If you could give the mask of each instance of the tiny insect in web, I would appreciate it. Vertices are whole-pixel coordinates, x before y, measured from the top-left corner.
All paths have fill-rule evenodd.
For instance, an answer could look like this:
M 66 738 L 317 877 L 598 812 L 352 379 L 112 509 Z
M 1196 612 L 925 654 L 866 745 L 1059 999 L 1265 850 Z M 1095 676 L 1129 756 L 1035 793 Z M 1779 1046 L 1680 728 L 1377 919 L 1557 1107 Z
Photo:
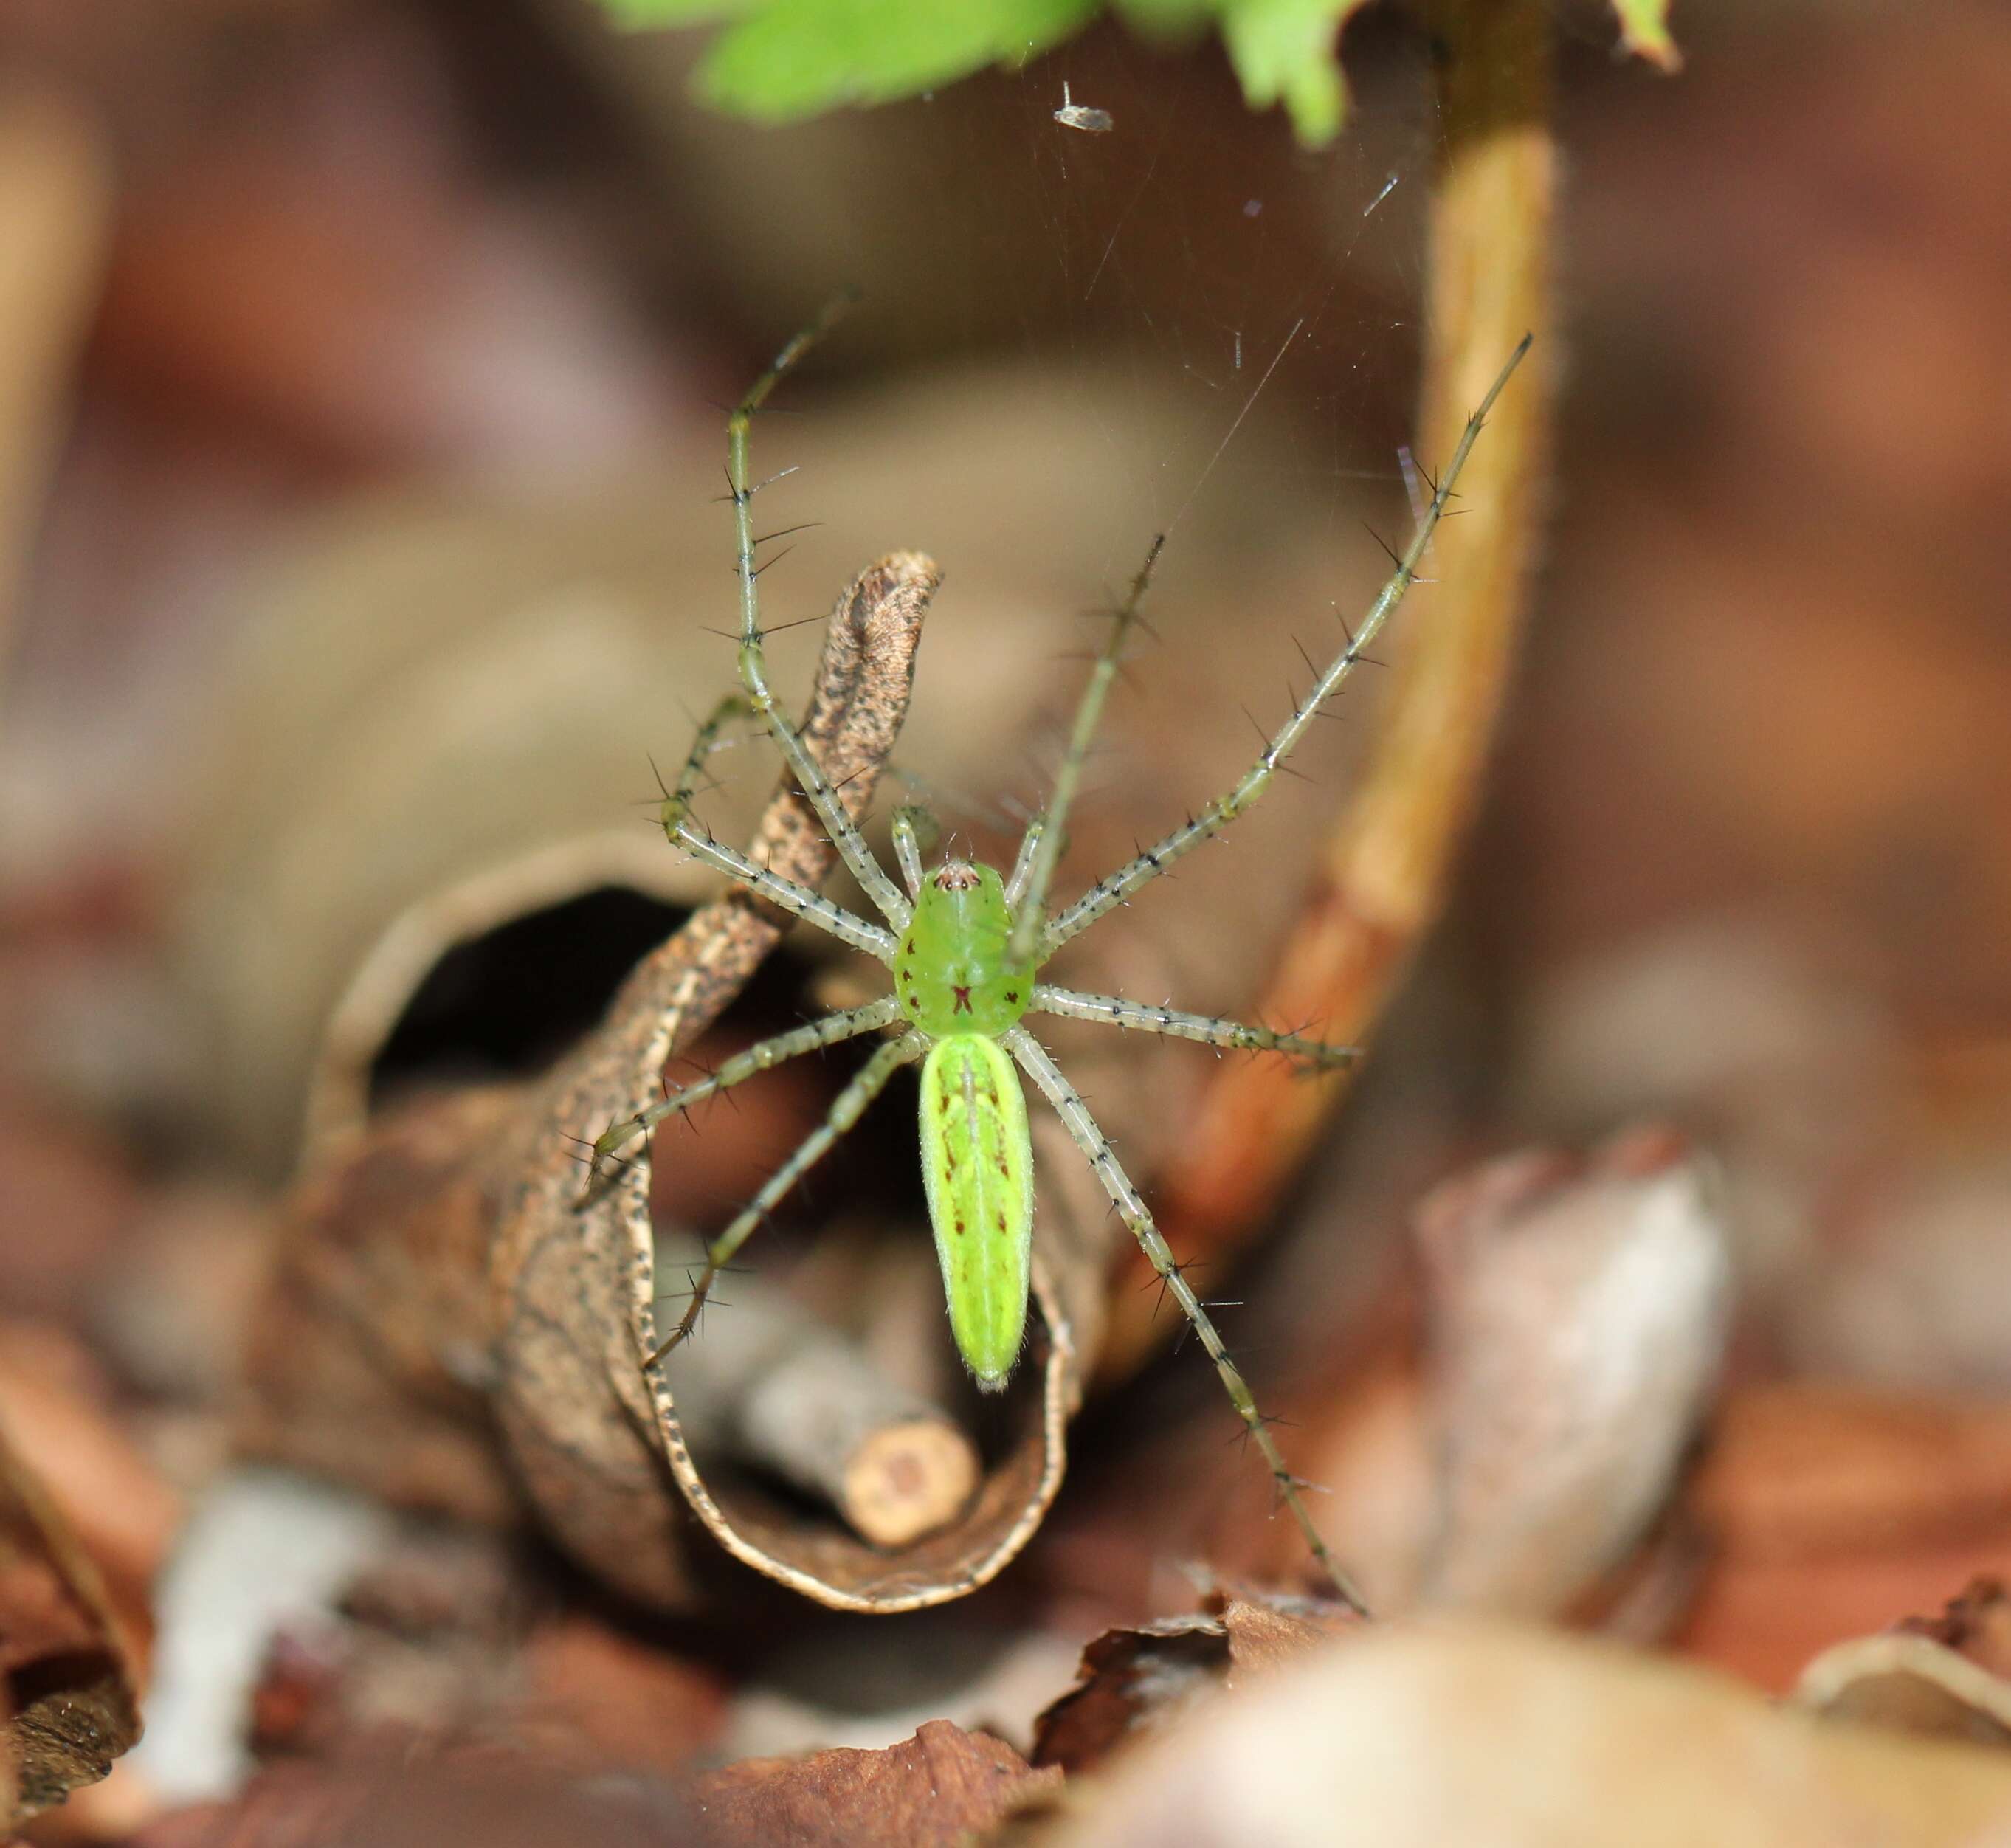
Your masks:
M 1103 109 L 1076 104 L 1071 100 L 1068 84 L 1064 80 L 1062 105 L 1053 112 L 1053 119 L 1060 125 L 1084 133 L 1099 134 L 1109 133 L 1116 126 L 1112 114 Z
M 1034 1213 L 1034 1163 L 1022 1074 L 1054 1110 L 1194 1332 L 1312 1553 L 1344 1600 L 1360 1601 L 1315 1522 L 1251 1390 L 1088 1106 L 1026 1022 L 1029 1016 L 1054 1015 L 1331 1067 L 1352 1059 L 1354 1049 L 1233 1020 L 1051 985 L 1041 974 L 1055 953 L 1253 806 L 1404 600 L 1487 415 L 1531 344 L 1525 336 L 1471 417 L 1390 575 L 1359 622 L 1243 776 L 1159 840 L 1052 912 L 1048 906 L 1072 802 L 1163 541 L 1156 540 L 1116 611 L 1080 697 L 1050 798 L 1027 825 L 1009 871 L 953 856 L 924 867 L 925 814 L 903 807 L 891 824 L 899 882 L 881 865 L 769 687 L 756 568 L 749 428 L 773 390 L 823 330 L 824 322 L 793 339 L 729 417 L 728 473 L 738 544 L 740 690 L 722 702 L 699 731 L 660 815 L 670 841 L 737 883 L 887 967 L 890 992 L 763 1041 L 603 1133 L 593 1146 L 591 1175 L 604 1177 L 626 1147 L 675 1116 L 781 1063 L 849 1040 L 878 1035 L 882 1042 L 831 1103 L 825 1117 L 710 1244 L 677 1326 L 647 1359 L 653 1366 L 692 1334 L 717 1277 L 787 1194 L 856 1122 L 898 1070 L 920 1062 L 919 1143 L 925 1192 L 954 1341 L 980 1389 L 1002 1389 L 1018 1360 L 1028 1316 Z M 879 919 L 860 915 L 721 844 L 692 816 L 692 804 L 725 728 L 743 720 L 763 725 Z

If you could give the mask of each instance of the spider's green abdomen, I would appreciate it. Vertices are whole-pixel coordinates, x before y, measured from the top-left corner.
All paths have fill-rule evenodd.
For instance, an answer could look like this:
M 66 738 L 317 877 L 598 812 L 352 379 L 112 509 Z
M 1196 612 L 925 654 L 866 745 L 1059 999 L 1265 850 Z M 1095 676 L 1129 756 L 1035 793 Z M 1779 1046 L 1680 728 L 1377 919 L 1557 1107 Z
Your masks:
M 1029 1292 L 1033 1202 L 1032 1155 L 1022 1090 L 1013 1062 L 998 1042 L 981 1034 L 958 1033 L 938 1039 L 925 1061 L 920 1085 L 920 1120 L 925 1186 L 953 1336 L 980 1388 L 995 1391 L 1003 1386 L 1016 1359 L 1023 1336 Z
M 934 1038 L 963 1034 L 998 1034 L 1017 1023 L 1032 999 L 1034 966 L 1010 963 L 1006 955 L 1012 920 L 1002 880 L 995 868 L 952 860 L 924 879 L 894 963 L 895 992 L 905 1017 Z

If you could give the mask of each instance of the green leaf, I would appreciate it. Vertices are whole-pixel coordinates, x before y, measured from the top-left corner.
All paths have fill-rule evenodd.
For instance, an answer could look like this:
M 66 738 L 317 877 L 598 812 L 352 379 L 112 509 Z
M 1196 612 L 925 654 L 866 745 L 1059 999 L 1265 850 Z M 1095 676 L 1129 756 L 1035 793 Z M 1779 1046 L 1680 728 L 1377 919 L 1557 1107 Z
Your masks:
M 695 80 L 700 94 L 714 105 L 756 119 L 772 122 L 798 118 L 838 105 L 890 101 L 945 84 L 995 63 L 1020 65 L 1077 30 L 1100 9 L 1101 0 L 765 0 L 716 41 L 702 62 Z M 653 5 L 657 0 L 622 0 L 625 5 Z
M 1344 123 L 1347 96 L 1337 54 L 1342 28 L 1365 0 L 602 0 L 619 23 L 632 28 L 728 21 L 699 64 L 695 85 L 706 101 L 730 112 L 770 123 L 799 118 L 842 105 L 887 102 L 940 87 L 997 63 L 1016 66 L 1066 39 L 1112 4 L 1134 29 L 1148 37 L 1174 40 L 1217 27 L 1248 101 L 1256 109 L 1282 104 L 1302 145 L 1331 142 Z M 1616 0 L 1630 44 L 1660 62 L 1674 57 L 1664 23 L 1668 0 Z
M 632 30 L 693 25 L 742 14 L 750 10 L 759 0 L 602 0 L 602 4 L 618 27 Z
M 1224 9 L 1224 0 L 1115 0 L 1116 9 L 1130 26 L 1144 35 L 1156 37 L 1178 37 L 1212 23 Z
M 1672 73 L 1682 68 L 1682 56 L 1670 34 L 1668 21 L 1669 0 L 1612 0 L 1620 21 L 1623 44 L 1628 51 L 1650 61 L 1664 71 Z
M 1344 119 L 1347 95 L 1338 59 L 1339 37 L 1347 20 L 1365 0 L 1223 0 L 1222 28 L 1226 48 L 1248 104 L 1260 109 L 1282 101 L 1300 142 L 1305 146 L 1322 146 L 1336 137 Z
M 1130 27 L 1145 36 L 1174 41 L 1212 22 L 1219 27 L 1246 100 L 1254 109 L 1283 103 L 1301 144 L 1317 147 L 1333 140 L 1344 119 L 1347 94 L 1337 57 L 1341 29 L 1365 0 L 1115 0 L 1117 9 Z

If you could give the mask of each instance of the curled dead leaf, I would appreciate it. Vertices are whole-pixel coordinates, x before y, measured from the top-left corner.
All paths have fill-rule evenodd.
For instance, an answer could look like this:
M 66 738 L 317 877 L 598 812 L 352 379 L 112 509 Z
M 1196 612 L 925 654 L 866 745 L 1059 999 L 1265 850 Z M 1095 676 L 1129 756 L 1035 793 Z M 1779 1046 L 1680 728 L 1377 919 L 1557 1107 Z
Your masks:
M 667 1608 L 702 1603 L 716 1585 L 717 1555 L 689 1545 L 694 1516 L 730 1555 L 807 1596 L 845 1609 L 907 1610 L 961 1595 L 993 1576 L 1031 1536 L 1061 1479 L 1064 1423 L 1078 1396 L 1072 1322 L 1096 1291 L 1102 1244 L 1048 1239 L 1034 1282 L 1042 1325 L 1006 1410 L 1011 1426 L 960 1516 L 904 1547 L 878 1547 L 740 1472 L 713 1473 L 692 1447 L 669 1370 L 642 1361 L 660 1341 L 647 1151 L 586 1191 L 579 1148 L 655 1099 L 665 1060 L 716 1020 L 781 934 L 781 916 L 742 892 L 703 908 L 632 973 L 602 1023 L 537 1081 L 424 1097 L 369 1125 L 325 1121 L 331 1145 L 295 1193 L 271 1310 L 258 1326 L 244 1435 L 250 1447 L 358 1479 L 393 1497 L 494 1519 L 526 1496 L 544 1524 L 582 1561 L 628 1594 Z M 917 554 L 894 554 L 869 570 L 838 600 L 803 734 L 849 808 L 862 813 L 905 714 L 920 628 L 938 573 Z M 802 884 L 818 885 L 833 856 L 822 831 L 786 780 L 763 817 L 754 856 Z M 335 1051 L 349 1076 L 330 1093 L 357 1098 L 358 1036 L 343 1033 Z M 397 989 L 373 970 L 366 1010 L 388 1017 Z

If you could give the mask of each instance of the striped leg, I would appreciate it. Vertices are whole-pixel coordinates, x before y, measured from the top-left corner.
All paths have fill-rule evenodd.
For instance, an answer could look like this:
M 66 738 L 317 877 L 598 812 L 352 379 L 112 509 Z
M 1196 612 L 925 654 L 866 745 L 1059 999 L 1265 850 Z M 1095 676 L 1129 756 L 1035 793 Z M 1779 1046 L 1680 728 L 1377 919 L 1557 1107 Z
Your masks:
M 871 900 L 897 932 L 905 928 L 912 912 L 908 900 L 877 862 L 831 785 L 776 700 L 769 686 L 760 615 L 752 503 L 759 487 L 751 476 L 749 434 L 752 420 L 781 378 L 831 324 L 842 304 L 834 304 L 813 326 L 793 338 L 732 412 L 728 421 L 728 480 L 735 511 L 742 610 L 739 671 L 751 709 L 760 717 L 845 863 Z
M 1135 620 L 1165 539 L 1163 534 L 1155 539 L 1120 607 L 1079 702 L 1069 741 L 1046 810 L 1030 823 L 1013 874 L 1014 921 L 1008 948 L 1008 960 L 1020 964 L 1037 960 L 1046 899 L 1065 836 L 1069 811 L 1130 629 Z
M 1117 996 L 1081 992 L 1039 983 L 1033 988 L 1033 1010 L 1116 1025 L 1121 1028 L 1183 1039 L 1222 1049 L 1271 1052 L 1304 1059 L 1319 1070 L 1348 1063 L 1358 1056 L 1358 1049 L 1247 1025 L 1226 1018 L 1201 1015 L 1166 1006 L 1141 1003 Z
M 667 831 L 672 842 L 747 887 L 751 891 L 835 937 L 891 966 L 897 939 L 886 929 L 862 917 L 809 888 L 782 877 L 720 842 L 689 819 L 679 819 Z
M 1459 442 L 1404 555 L 1347 645 L 1320 675 L 1255 762 L 1233 787 L 1146 851 L 1092 886 L 1048 924 L 1041 946 L 1041 961 L 1165 871 L 1175 861 L 1226 828 L 1262 796 L 1280 765 L 1298 743 L 1316 714 L 1335 695 L 1404 600 L 1480 430 L 1495 401 L 1529 347 L 1531 336 L 1525 337 L 1469 419 Z
M 1299 1479 L 1289 1471 L 1246 1381 L 1230 1357 L 1206 1309 L 1194 1294 L 1142 1200 L 1080 1095 L 1025 1027 L 1016 1026 L 1003 1037 L 1027 1075 L 1042 1091 L 1096 1173 L 1116 1209 L 1192 1326 L 1212 1361 L 1238 1415 L 1269 1468 L 1280 1497 L 1292 1512 L 1310 1548 L 1344 1603 L 1365 1614 L 1365 1607 L 1337 1563 L 1304 1504 Z
M 677 1327 L 648 1356 L 652 1365 L 686 1339 L 695 1328 L 717 1277 L 760 1223 L 796 1183 L 857 1120 L 896 1070 L 923 1056 L 929 1043 L 925 1035 L 912 1031 L 881 1046 L 834 1101 L 824 1122 L 806 1138 L 785 1164 L 764 1184 L 753 1201 L 707 1248 L 706 1261 Z
M 895 941 L 891 934 L 810 888 L 783 878 L 717 842 L 690 817 L 690 808 L 710 757 L 719 747 L 719 735 L 731 722 L 753 717 L 753 709 L 744 696 L 735 694 L 722 700 L 699 729 L 674 789 L 665 789 L 660 822 L 670 841 L 774 903 L 884 962 L 891 961 Z
M 823 1016 L 801 1027 L 766 1038 L 726 1059 L 706 1077 L 671 1092 L 663 1101 L 610 1126 L 594 1143 L 589 1173 L 596 1180 L 603 1174 L 607 1159 L 626 1144 L 653 1131 L 660 1123 L 688 1111 L 707 1099 L 785 1062 L 891 1025 L 900 1017 L 898 999 L 891 995 L 858 1008 Z
M 723 698 L 699 728 L 674 789 L 666 789 L 660 819 L 667 835 L 673 835 L 678 824 L 685 820 L 710 757 L 720 746 L 720 734 L 735 720 L 752 720 L 753 710 L 742 695 L 733 694 Z

